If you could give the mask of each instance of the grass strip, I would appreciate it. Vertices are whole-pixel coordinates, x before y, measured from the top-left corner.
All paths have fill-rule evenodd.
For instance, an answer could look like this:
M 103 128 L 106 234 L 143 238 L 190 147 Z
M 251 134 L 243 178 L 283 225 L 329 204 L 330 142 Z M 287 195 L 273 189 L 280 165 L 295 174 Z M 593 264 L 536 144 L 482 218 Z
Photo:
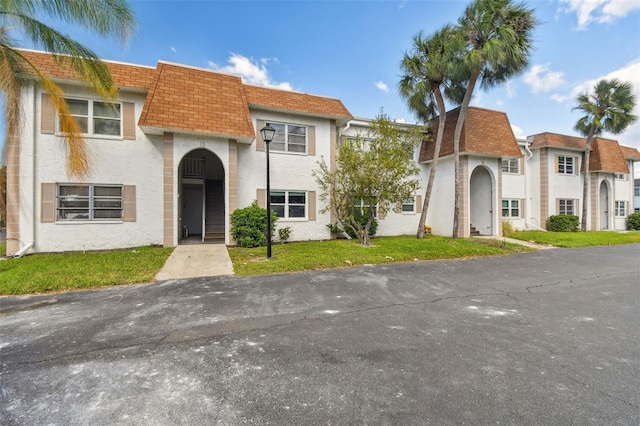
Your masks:
M 23 257 L 0 260 L 0 295 L 28 294 L 94 288 L 122 284 L 152 282 L 156 273 L 161 269 L 173 249 L 154 246 L 147 246 L 131 249 L 91 252 L 36 254 Z
M 372 239 L 370 247 L 363 247 L 355 240 L 340 240 L 305 242 L 296 242 L 274 245 L 272 249 L 272 258 L 266 261 L 266 247 L 252 248 L 230 248 L 229 253 L 231 257 L 236 275 L 255 275 L 335 268 L 373 264 L 380 264 L 420 260 L 447 259 L 499 255 L 529 251 L 532 249 L 518 245 L 514 245 L 492 240 L 470 239 L 460 238 L 456 239 L 434 236 L 428 236 L 420 240 L 412 236 L 397 236 L 393 237 L 379 237 Z
M 533 231 L 517 231 L 509 235 L 510 238 L 526 241 L 532 241 L 541 244 L 551 245 L 557 247 L 570 248 L 637 243 L 640 243 L 640 231 L 633 231 L 622 233 L 618 232 L 604 231 L 572 232 L 555 232 Z

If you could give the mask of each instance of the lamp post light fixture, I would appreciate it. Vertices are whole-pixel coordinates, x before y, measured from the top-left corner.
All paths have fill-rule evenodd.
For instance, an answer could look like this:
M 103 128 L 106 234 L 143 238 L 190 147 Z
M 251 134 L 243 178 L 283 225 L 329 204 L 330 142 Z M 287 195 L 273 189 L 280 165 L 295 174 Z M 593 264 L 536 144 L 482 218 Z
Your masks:
M 266 126 L 261 129 L 260 132 L 265 145 L 266 157 L 266 199 L 267 221 L 267 253 L 266 258 L 271 259 L 271 219 L 270 186 L 270 176 L 269 153 L 269 143 L 273 140 L 276 130 L 266 123 Z

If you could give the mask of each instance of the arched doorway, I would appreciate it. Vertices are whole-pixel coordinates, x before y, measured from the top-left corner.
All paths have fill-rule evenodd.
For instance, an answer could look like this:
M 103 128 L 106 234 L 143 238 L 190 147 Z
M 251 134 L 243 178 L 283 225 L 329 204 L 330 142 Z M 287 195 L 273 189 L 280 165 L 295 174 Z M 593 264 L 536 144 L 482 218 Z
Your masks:
M 493 222 L 493 187 L 491 174 L 486 167 L 480 166 L 473 170 L 470 180 L 470 222 L 472 234 L 474 230 L 481 235 L 494 235 Z
M 220 242 L 224 244 L 226 232 L 225 225 L 226 221 L 224 185 L 224 166 L 219 157 L 207 149 L 196 149 L 186 154 L 182 159 L 179 165 L 178 221 L 179 239 L 179 244 Z
M 609 186 L 607 181 L 603 180 L 601 183 L 599 193 L 599 205 L 600 227 L 601 230 L 605 230 L 610 229 L 609 222 L 609 213 L 610 209 L 609 204 Z

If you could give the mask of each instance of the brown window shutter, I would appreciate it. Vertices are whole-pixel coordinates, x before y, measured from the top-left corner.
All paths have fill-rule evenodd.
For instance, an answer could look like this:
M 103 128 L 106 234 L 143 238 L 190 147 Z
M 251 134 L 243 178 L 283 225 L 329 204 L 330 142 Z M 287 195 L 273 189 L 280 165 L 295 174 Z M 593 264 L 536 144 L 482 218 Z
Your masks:
M 135 104 L 131 102 L 123 102 L 123 138 L 129 140 L 135 140 L 136 138 L 135 108 Z
M 257 202 L 260 207 L 265 208 L 266 208 L 266 190 L 264 189 L 257 189 Z
M 555 203 L 555 215 L 559 215 L 560 213 L 560 199 L 556 198 Z
M 47 183 L 43 182 L 41 185 L 41 223 L 51 223 L 55 222 L 56 204 L 56 183 Z
M 519 158 L 518 161 L 518 166 L 519 174 L 522 175 L 524 174 L 523 166 L 524 166 L 523 158 Z
M 308 126 L 307 129 L 307 152 L 309 156 L 315 156 L 316 154 L 316 131 L 315 126 Z
M 316 192 L 314 191 L 308 191 L 308 220 L 311 221 L 316 221 Z
M 574 208 L 574 215 L 581 217 L 580 202 L 580 200 L 579 199 L 575 199 Z
M 265 125 L 265 121 L 263 120 L 257 119 L 256 122 L 256 150 L 259 151 L 265 151 L 265 145 L 261 135 L 260 131 Z
M 555 173 L 559 173 L 559 157 L 557 154 L 555 157 Z
M 415 198 L 416 207 L 416 212 L 418 213 L 422 213 L 423 204 L 422 197 L 421 195 L 417 195 Z
M 46 134 L 55 134 L 55 112 L 52 100 L 50 95 L 44 93 L 42 94 L 41 111 L 41 133 Z
M 125 185 L 123 188 L 123 222 L 136 222 L 136 185 Z
M 525 217 L 524 215 L 525 199 L 520 199 L 520 204 L 519 208 L 520 214 L 520 218 L 524 218 Z

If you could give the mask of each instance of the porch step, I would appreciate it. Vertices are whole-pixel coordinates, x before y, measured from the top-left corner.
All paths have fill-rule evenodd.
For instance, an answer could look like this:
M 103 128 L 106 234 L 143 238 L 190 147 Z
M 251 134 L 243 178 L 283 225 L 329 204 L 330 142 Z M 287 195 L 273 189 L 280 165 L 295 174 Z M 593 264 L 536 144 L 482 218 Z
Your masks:
M 223 242 L 224 244 L 225 239 L 225 235 L 224 231 L 220 232 L 206 232 L 205 235 L 204 241 L 207 242 Z
M 472 225 L 470 225 L 470 235 L 473 236 L 479 236 L 481 235 L 479 231 Z

